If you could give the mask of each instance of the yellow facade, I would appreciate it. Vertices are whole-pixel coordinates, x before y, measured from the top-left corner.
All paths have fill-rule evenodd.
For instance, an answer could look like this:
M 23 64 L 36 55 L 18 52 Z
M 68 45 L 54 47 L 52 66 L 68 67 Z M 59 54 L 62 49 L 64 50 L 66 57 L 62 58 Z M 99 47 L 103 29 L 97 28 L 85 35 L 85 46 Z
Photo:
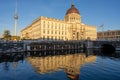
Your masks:
M 78 10 L 74 7 L 74 4 L 72 4 L 71 8 L 68 10 L 64 18 L 64 20 L 62 20 L 51 18 L 41 16 L 37 19 L 33 21 L 31 25 L 28 26 L 21 31 L 21 39 L 36 39 L 51 40 L 84 40 L 88 39 L 88 38 L 92 40 L 96 40 L 97 36 L 97 30 L 95 26 L 91 26 L 81 23 L 81 17 Z

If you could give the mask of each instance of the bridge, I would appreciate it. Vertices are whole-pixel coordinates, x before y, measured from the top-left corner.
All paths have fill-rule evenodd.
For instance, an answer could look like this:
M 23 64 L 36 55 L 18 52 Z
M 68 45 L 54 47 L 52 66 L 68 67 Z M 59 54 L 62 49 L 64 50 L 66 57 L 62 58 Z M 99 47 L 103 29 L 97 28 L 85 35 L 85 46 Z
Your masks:
M 89 42 L 85 45 L 88 46 L 90 48 L 100 48 L 105 44 L 107 44 L 113 46 L 115 48 L 120 48 L 120 41 L 87 41 Z
M 55 50 L 53 51 L 58 50 L 65 50 L 63 51 L 68 50 L 83 50 L 90 49 L 94 49 L 98 48 L 98 49 L 102 47 L 104 44 L 108 44 L 112 46 L 118 50 L 120 50 L 120 41 L 92 41 L 88 40 L 82 41 L 46 41 L 30 40 L 31 41 L 25 40 L 27 41 L 9 42 L 0 42 L 0 53 L 5 52 L 3 51 L 8 52 L 18 52 L 22 51 L 20 52 L 29 51 L 38 51 L 36 52 L 41 51 L 48 51 L 53 50 L 51 51 Z
M 29 47 L 25 49 L 27 49 L 27 51 L 38 51 L 36 52 L 41 51 L 50 51 L 65 50 L 63 51 L 68 50 L 81 50 L 92 49 L 96 49 L 97 47 L 97 49 L 101 48 L 106 44 L 115 48 L 117 49 L 115 50 L 120 50 L 120 41 L 89 41 L 91 40 L 80 41 L 76 40 L 78 41 L 41 41 L 43 42 L 39 41 L 31 42 L 25 46 Z

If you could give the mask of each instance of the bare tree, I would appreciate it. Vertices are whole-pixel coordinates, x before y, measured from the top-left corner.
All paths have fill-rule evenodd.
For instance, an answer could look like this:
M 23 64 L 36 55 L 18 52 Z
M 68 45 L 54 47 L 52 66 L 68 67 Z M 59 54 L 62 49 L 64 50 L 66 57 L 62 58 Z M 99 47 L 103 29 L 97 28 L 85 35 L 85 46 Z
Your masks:
M 10 30 L 4 30 L 3 39 L 8 40 L 10 40 L 11 35 L 10 34 Z

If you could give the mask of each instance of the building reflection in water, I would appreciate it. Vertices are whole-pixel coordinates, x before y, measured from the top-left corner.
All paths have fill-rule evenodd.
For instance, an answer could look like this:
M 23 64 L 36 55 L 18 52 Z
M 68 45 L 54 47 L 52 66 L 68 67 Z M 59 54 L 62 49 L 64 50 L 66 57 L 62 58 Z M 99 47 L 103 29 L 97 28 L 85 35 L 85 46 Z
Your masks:
M 38 73 L 43 74 L 51 72 L 57 71 L 61 69 L 63 69 L 66 73 L 68 78 L 72 80 L 77 80 L 79 79 L 80 71 L 80 67 L 85 64 L 88 63 L 95 62 L 97 57 L 95 55 L 91 55 L 86 57 L 86 54 L 84 53 L 77 53 L 75 54 L 74 52 L 74 54 L 58 55 L 53 56 L 39 57 L 28 57 L 27 59 L 30 63 L 36 70 Z
M 10 66 L 12 63 L 12 67 L 15 69 L 16 69 L 18 65 L 18 61 L 22 61 L 22 63 L 24 59 L 24 55 L 21 53 L 17 54 L 19 53 L 9 53 L 5 54 L 0 54 L 0 66 L 4 65 L 3 66 L 3 68 L 5 71 L 9 71 Z

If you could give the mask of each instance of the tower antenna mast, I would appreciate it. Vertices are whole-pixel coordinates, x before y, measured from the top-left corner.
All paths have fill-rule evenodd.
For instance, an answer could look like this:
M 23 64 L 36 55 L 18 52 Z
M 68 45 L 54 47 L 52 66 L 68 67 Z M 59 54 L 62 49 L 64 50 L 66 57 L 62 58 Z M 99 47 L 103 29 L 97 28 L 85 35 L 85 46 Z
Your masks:
M 16 0 L 15 12 L 14 17 L 14 22 L 15 20 L 14 25 L 14 36 L 17 36 L 17 32 L 18 20 L 18 12 L 17 12 L 18 0 Z

